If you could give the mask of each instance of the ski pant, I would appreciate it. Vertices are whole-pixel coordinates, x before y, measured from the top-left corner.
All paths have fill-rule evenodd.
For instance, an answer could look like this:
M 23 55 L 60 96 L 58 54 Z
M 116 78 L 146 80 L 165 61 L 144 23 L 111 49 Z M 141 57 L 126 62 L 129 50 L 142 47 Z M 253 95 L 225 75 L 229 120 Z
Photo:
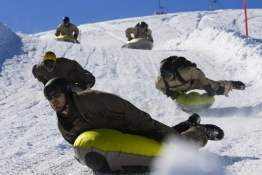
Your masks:
M 208 139 L 205 131 L 200 128 L 194 127 L 192 127 L 185 131 L 180 133 L 171 127 L 168 126 L 162 123 L 158 122 L 158 123 L 167 134 L 170 138 L 178 141 L 185 141 L 194 146 L 197 148 L 199 148 L 204 147 L 207 143 Z
M 232 87 L 232 82 L 230 81 L 223 80 L 219 81 L 209 80 L 211 79 L 206 79 L 206 83 L 208 84 L 209 88 L 210 88 L 216 92 L 216 95 L 223 95 L 228 96 L 229 91 L 232 90 L 233 86 Z M 203 84 L 199 81 L 198 80 L 194 80 L 190 87 L 190 89 L 203 89 L 207 91 L 207 89 L 203 87 Z

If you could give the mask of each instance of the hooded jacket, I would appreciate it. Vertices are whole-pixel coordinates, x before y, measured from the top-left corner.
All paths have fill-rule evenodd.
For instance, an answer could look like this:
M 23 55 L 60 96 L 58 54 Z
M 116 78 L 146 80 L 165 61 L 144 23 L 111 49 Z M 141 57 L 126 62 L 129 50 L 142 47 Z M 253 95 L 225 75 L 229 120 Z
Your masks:
M 147 31 L 143 33 L 140 32 L 138 27 L 133 27 L 126 29 L 125 33 L 127 38 L 131 38 L 131 34 L 134 34 L 134 38 L 144 38 L 149 40 L 153 42 L 152 31 L 150 29 L 146 29 Z
M 62 35 L 66 35 L 73 36 L 73 31 L 74 33 L 74 34 L 79 35 L 79 30 L 74 24 L 70 23 L 69 22 L 69 26 L 65 26 L 62 22 L 57 28 L 55 34 L 57 36 L 61 34 Z
M 70 83 L 74 83 L 79 82 L 80 79 L 84 79 L 91 88 L 95 83 L 95 77 L 88 71 L 82 68 L 82 67 L 78 62 L 74 60 L 70 60 L 66 58 L 57 58 L 55 68 L 52 72 L 48 72 L 46 68 L 44 66 L 43 61 L 33 66 L 32 71 L 32 75 L 33 73 L 34 77 L 44 84 L 51 79 L 55 77 L 60 77 L 65 79 Z
M 202 131 L 196 128 L 192 128 L 192 130 L 181 134 L 174 129 L 151 118 L 149 114 L 139 109 L 132 104 L 130 102 L 112 94 L 95 90 L 90 90 L 86 92 L 73 93 L 70 102 L 71 105 L 74 104 L 70 112 L 70 105 L 69 108 L 69 113 L 74 114 L 74 120 L 70 119 L 70 116 L 64 118 L 58 111 L 57 115 L 58 121 L 58 127 L 65 140 L 71 144 L 73 144 L 76 138 L 83 132 L 101 128 L 114 129 L 126 133 L 131 134 L 135 134 L 150 137 L 151 131 L 161 129 L 165 131 L 168 135 L 172 135 L 178 138 L 188 138 L 195 141 L 196 144 L 203 146 L 207 143 L 207 139 L 206 134 Z

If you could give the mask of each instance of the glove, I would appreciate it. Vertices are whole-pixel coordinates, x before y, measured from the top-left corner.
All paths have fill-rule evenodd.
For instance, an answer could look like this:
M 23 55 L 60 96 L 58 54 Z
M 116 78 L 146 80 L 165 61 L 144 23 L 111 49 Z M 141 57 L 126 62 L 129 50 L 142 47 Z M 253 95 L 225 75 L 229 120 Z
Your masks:
M 78 35 L 76 34 L 74 34 L 74 39 L 77 39 L 78 37 Z
M 151 41 L 153 44 L 153 40 L 148 39 L 150 40 L 148 41 Z
M 44 80 L 42 82 L 44 86 L 48 81 L 46 80 Z
M 85 80 L 84 79 L 80 79 L 77 84 L 82 90 L 83 88 L 83 90 L 87 88 L 87 84 Z
M 163 142 L 165 140 L 166 136 L 166 132 L 164 130 L 160 129 L 155 129 L 157 130 L 152 130 L 151 133 L 150 138 L 155 140 L 159 142 Z
M 130 37 L 129 36 L 128 41 L 130 41 L 134 38 Z
M 212 88 L 210 84 L 203 86 L 203 88 L 207 93 L 209 96 L 215 96 L 216 94 L 215 90 L 213 89 Z
M 58 38 L 59 34 L 60 33 L 55 33 L 55 37 L 56 35 Z
M 177 91 L 170 91 L 168 95 L 169 95 L 172 100 L 174 100 L 181 94 Z

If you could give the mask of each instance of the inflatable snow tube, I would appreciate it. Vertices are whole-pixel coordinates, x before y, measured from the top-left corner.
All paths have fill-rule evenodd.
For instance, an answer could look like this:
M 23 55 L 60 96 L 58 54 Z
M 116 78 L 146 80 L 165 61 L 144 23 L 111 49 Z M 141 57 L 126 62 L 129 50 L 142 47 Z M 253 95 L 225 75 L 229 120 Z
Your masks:
M 80 163 L 87 166 L 94 171 L 103 172 L 149 172 L 152 167 L 151 166 L 153 160 L 159 153 L 163 143 L 160 143 L 146 137 L 122 133 L 118 131 L 110 129 L 98 129 L 94 130 L 85 132 L 78 136 L 73 146 L 74 147 L 75 157 Z
M 60 35 L 56 37 L 56 40 L 61 41 L 70 42 L 74 43 L 78 43 L 79 45 L 79 41 L 74 38 L 74 37 L 67 35 Z
M 205 110 L 211 107 L 215 101 L 215 98 L 213 97 L 208 96 L 208 93 L 200 94 L 196 92 L 191 92 L 187 94 L 183 93 L 181 93 L 181 95 L 175 100 L 173 101 L 176 103 L 179 108 L 185 112 L 192 113 L 197 112 L 203 110 Z
M 153 48 L 153 44 L 150 40 L 142 38 L 135 38 L 130 41 L 126 43 L 128 44 L 123 45 L 122 48 L 137 49 L 147 50 L 151 50 Z

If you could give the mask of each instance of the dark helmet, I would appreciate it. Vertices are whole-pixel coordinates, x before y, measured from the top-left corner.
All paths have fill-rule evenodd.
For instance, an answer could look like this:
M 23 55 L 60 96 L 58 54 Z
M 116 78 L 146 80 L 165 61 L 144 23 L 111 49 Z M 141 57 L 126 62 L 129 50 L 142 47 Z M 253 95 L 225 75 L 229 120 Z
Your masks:
M 65 96 L 68 101 L 70 99 L 70 95 L 72 92 L 72 90 L 69 83 L 64 79 L 63 78 L 55 77 L 57 78 L 53 78 L 47 82 L 44 88 L 44 94 L 46 98 L 50 93 L 57 91 L 63 91 L 61 92 L 65 93 Z
M 165 59 L 161 61 L 160 68 L 160 72 L 163 78 L 167 77 L 171 75 L 174 75 L 174 67 L 171 60 L 169 59 Z
M 148 24 L 142 21 L 142 22 L 139 23 L 139 28 L 147 28 L 148 26 Z
M 70 21 L 69 17 L 65 16 L 64 18 L 63 16 L 63 22 L 69 22 Z

